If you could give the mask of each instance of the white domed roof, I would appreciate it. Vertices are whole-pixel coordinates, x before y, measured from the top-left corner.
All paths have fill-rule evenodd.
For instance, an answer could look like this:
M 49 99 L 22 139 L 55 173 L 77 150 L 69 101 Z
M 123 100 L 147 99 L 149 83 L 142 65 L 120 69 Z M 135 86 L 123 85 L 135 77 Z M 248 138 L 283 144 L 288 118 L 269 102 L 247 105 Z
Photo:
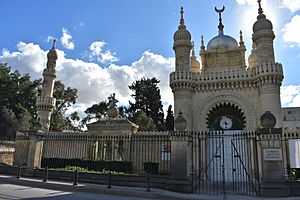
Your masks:
M 223 48 L 227 50 L 235 50 L 239 48 L 238 42 L 233 38 L 231 36 L 225 35 L 220 33 L 219 35 L 215 37 L 210 40 L 207 46 L 207 50 L 211 51 L 213 50 L 217 50 L 221 48 Z

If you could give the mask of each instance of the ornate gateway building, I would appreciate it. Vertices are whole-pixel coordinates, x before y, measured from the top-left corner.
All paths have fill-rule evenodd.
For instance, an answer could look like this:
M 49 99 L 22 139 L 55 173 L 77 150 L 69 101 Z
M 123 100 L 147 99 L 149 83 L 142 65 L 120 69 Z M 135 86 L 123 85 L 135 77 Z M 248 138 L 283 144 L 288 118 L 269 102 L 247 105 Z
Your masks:
M 280 88 L 283 78 L 283 72 L 282 65 L 275 61 L 273 42 L 275 37 L 271 21 L 267 19 L 263 12 L 260 1 L 259 6 L 257 20 L 253 26 L 253 33 L 252 37 L 253 43 L 251 54 L 248 59 L 248 67 L 245 61 L 245 53 L 246 49 L 241 31 L 239 41 L 230 36 L 225 34 L 221 15 L 225 8 L 220 9 L 214 8 L 219 15 L 218 35 L 213 38 L 206 45 L 202 36 L 200 50 L 201 62 L 197 61 L 190 32 L 187 30 L 183 16 L 183 8 L 181 8 L 181 15 L 180 24 L 174 35 L 174 42 L 173 47 L 176 56 L 175 71 L 170 74 L 170 86 L 174 94 L 174 105 L 176 114 L 182 111 L 184 117 L 187 121 L 187 126 L 186 130 L 238 130 L 253 131 L 260 127 L 260 116 L 267 111 L 272 112 L 276 118 L 276 128 L 282 127 L 282 112 L 280 98 Z

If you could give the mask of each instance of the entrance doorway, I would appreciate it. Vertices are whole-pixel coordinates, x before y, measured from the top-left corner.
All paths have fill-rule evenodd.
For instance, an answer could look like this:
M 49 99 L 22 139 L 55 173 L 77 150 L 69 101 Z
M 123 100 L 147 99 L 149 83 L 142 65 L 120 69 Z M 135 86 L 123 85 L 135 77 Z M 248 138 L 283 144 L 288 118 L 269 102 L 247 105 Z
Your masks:
M 192 142 L 193 148 L 193 165 L 195 173 L 193 178 L 194 191 L 198 193 L 213 194 L 233 194 L 258 195 L 258 169 L 256 146 L 256 133 L 245 133 L 241 131 L 235 130 L 233 131 L 212 131 L 205 133 L 195 133 L 198 134 Z

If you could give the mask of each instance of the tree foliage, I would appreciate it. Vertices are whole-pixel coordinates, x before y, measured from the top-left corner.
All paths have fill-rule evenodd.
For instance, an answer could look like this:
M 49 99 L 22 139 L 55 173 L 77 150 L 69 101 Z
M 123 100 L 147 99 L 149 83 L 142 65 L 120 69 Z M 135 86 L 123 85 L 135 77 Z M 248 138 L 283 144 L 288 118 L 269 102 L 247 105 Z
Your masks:
M 174 115 L 172 109 L 172 105 L 169 105 L 167 112 L 166 121 L 166 129 L 169 131 L 174 131 Z
M 16 130 L 24 129 L 28 129 L 31 125 L 36 116 L 35 100 L 38 93 L 38 89 L 41 84 L 41 80 L 34 80 L 33 82 L 28 74 L 22 76 L 17 70 L 13 72 L 11 71 L 11 67 L 6 64 L 0 64 L 0 120 L 0 135 L 3 137 L 13 138 Z
M 60 81 L 56 81 L 54 85 L 54 90 L 53 97 L 56 98 L 56 105 L 51 117 L 50 130 L 54 131 L 58 131 L 66 129 L 70 129 L 73 130 L 77 128 L 73 126 L 71 119 L 73 114 L 73 118 L 75 122 L 79 117 L 77 113 L 72 113 L 70 117 L 66 117 L 65 114 L 68 108 L 76 103 L 77 97 L 77 89 L 68 87 L 66 88 L 64 84 Z M 76 114 L 78 117 L 76 117 L 75 118 Z
M 161 82 L 155 78 L 143 78 L 137 81 L 136 81 L 129 86 L 129 89 L 133 91 L 132 97 L 134 98 L 135 102 L 129 102 L 130 105 L 128 109 L 129 117 L 130 115 L 133 119 L 135 114 L 136 115 L 138 111 L 143 111 L 147 117 L 151 118 L 153 121 L 158 130 L 165 130 L 164 121 L 164 117 L 163 108 L 161 100 L 160 90 L 157 83 Z
M 146 116 L 146 114 L 142 111 L 138 111 L 135 115 L 133 119 L 134 122 L 138 125 L 139 125 L 139 131 L 150 131 L 157 130 L 157 128 L 153 121 L 150 117 Z
M 85 112 L 87 115 L 83 120 L 85 124 L 88 120 L 89 121 L 92 119 L 102 119 L 106 117 L 107 117 L 107 112 L 110 104 L 112 100 L 112 96 L 108 96 L 110 97 L 107 97 L 107 101 L 102 101 L 98 103 L 94 104 L 90 107 L 85 110 Z M 121 106 L 117 109 L 119 109 L 119 115 L 121 116 L 125 116 L 125 112 L 126 108 L 123 106 Z M 119 100 L 115 99 L 115 103 L 119 102 L 117 101 Z

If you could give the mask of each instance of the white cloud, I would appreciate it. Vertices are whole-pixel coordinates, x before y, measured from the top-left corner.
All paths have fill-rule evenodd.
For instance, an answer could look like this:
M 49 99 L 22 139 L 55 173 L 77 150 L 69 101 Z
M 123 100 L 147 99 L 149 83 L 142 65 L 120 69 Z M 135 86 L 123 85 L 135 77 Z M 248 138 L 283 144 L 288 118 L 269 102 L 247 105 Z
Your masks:
M 283 4 L 289 9 L 293 12 L 295 12 L 299 10 L 300 8 L 300 0 L 283 0 Z
M 44 40 L 48 43 L 54 41 L 52 40 L 56 40 L 56 38 L 50 35 L 45 39 L 47 40 Z
M 72 36 L 69 31 L 65 28 L 63 28 L 62 31 L 63 34 L 61 38 L 60 39 L 63 46 L 64 47 L 67 49 L 72 50 L 76 47 L 75 46 L 74 42 L 70 41 L 72 40 Z
M 90 54 L 88 55 L 91 60 L 96 60 L 101 63 L 111 63 L 115 62 L 119 60 L 116 56 L 116 53 L 112 52 L 114 53 L 110 52 L 112 51 L 106 50 L 104 52 L 103 48 L 106 44 L 106 42 L 102 41 L 94 41 L 90 46 Z
M 299 10 L 300 10 L 300 0 L 275 0 L 277 1 L 271 0 L 265 0 L 261 2 L 262 6 L 264 10 L 271 6 L 275 7 L 276 8 L 286 8 L 290 10 L 291 12 L 295 12 Z M 241 5 L 247 5 L 256 6 L 258 9 L 258 5 L 257 0 L 235 0 L 236 2 L 237 3 Z
M 162 101 L 164 105 L 164 110 L 167 110 L 168 105 L 173 103 L 173 95 L 168 82 L 169 73 L 174 69 L 174 58 L 166 58 L 160 55 L 148 51 L 144 52 L 140 59 L 134 62 L 130 65 L 120 65 L 112 64 L 106 68 L 104 68 L 97 64 L 83 61 L 79 59 L 70 59 L 66 58 L 64 52 L 60 50 L 57 50 L 58 55 L 57 66 L 57 80 L 61 80 L 67 86 L 79 89 L 78 90 L 78 102 L 76 109 L 72 108 L 68 113 L 72 113 L 75 109 L 82 116 L 84 110 L 93 104 L 105 100 L 111 93 L 116 93 L 116 97 L 122 105 L 127 105 L 129 100 L 133 101 L 131 96 L 131 92 L 127 86 L 143 77 L 155 77 L 160 81 L 159 85 L 161 92 Z M 0 53 L 0 62 L 7 62 L 14 70 L 18 69 L 23 73 L 29 73 L 33 79 L 42 78 L 42 71 L 45 67 L 47 52 L 41 49 L 39 45 L 28 43 L 20 42 L 17 47 L 17 51 L 10 53 L 7 49 L 2 50 L 2 56 Z M 99 46 L 95 50 L 95 52 L 99 51 Z
M 300 15 L 297 15 L 293 17 L 290 22 L 287 23 L 282 30 L 283 32 L 283 39 L 285 42 L 289 42 L 298 44 L 300 47 L 300 36 L 299 38 L 300 32 Z
M 300 85 L 288 85 L 290 86 L 285 86 L 281 87 L 281 100 L 282 106 L 287 107 L 300 107 Z
M 17 47 L 18 51 L 14 52 L 9 52 L 9 50 L 5 49 L 2 50 L 2 55 L 0 55 L 0 62 L 5 63 L 9 63 L 15 70 L 18 69 L 22 74 L 29 73 L 31 76 L 36 77 L 40 77 L 45 66 L 46 62 L 46 52 L 41 50 L 40 46 L 36 44 L 30 43 L 18 42 Z
M 257 1 L 251 0 L 236 0 L 237 3 L 243 5 L 257 5 Z

